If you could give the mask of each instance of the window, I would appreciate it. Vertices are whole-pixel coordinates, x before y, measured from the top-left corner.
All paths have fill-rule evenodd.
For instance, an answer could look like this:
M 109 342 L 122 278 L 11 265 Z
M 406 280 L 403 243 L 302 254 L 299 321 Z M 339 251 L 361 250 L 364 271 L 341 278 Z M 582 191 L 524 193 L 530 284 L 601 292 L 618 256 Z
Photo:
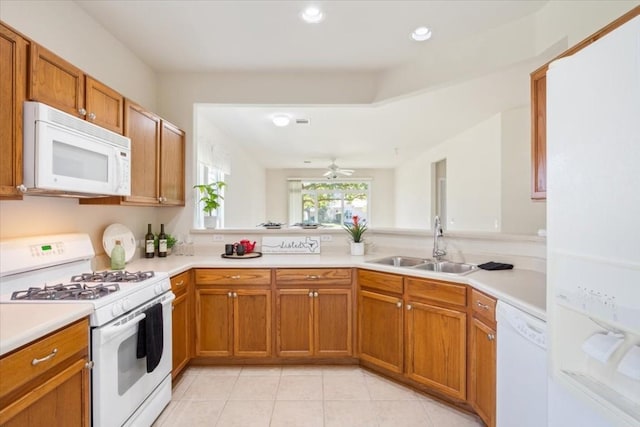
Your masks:
M 225 181 L 225 175 L 223 171 L 219 169 L 200 162 L 198 166 L 197 184 L 211 183 L 219 181 Z M 195 198 L 195 228 L 204 228 L 204 217 L 203 204 L 200 200 L 200 193 L 198 192 Z M 216 224 L 216 228 L 224 228 L 224 188 L 222 188 L 220 192 L 223 198 L 220 201 L 220 205 L 212 214 L 217 217 Z
M 370 183 L 362 181 L 326 181 L 290 180 L 289 184 L 290 192 L 290 223 L 316 223 L 326 226 L 340 226 L 351 222 L 353 216 L 358 216 L 370 222 L 369 213 Z

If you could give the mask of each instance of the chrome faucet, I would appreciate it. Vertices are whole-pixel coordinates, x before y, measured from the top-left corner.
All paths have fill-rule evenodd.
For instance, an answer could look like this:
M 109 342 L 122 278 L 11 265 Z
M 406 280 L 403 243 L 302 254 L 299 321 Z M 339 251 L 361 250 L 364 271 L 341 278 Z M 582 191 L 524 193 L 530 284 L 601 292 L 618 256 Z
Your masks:
M 440 261 L 442 257 L 446 255 L 446 251 L 439 248 L 439 241 L 442 236 L 443 238 L 443 232 L 439 216 L 435 216 L 433 225 L 434 239 L 434 243 L 432 255 L 435 260 Z

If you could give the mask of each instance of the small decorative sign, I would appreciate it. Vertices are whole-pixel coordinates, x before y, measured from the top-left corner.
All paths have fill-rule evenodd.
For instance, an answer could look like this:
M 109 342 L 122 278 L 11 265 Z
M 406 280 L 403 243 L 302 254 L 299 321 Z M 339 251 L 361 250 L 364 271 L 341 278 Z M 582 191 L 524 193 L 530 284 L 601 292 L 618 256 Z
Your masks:
M 264 236 L 262 239 L 261 250 L 263 254 L 320 254 L 320 236 Z

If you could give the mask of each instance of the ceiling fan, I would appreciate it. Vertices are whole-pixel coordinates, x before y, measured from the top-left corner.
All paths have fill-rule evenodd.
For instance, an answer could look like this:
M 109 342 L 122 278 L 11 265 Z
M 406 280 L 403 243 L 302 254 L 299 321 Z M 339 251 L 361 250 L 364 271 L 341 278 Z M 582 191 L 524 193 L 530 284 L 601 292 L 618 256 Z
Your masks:
M 328 179 L 336 179 L 342 176 L 347 176 L 345 177 L 351 176 L 355 171 L 351 169 L 344 169 L 339 167 L 335 162 L 336 158 L 333 158 L 331 163 L 328 167 L 328 170 L 322 175 Z

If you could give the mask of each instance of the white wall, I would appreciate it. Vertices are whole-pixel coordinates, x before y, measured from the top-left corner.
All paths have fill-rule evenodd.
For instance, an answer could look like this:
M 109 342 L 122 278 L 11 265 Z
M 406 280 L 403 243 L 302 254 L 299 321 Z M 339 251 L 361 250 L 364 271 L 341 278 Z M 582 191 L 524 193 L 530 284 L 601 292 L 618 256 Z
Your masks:
M 156 78 L 154 72 L 137 58 L 123 45 L 72 2 L 54 1 L 2 1 L 0 8 L 0 19 L 17 30 L 85 71 L 114 89 L 152 109 L 156 103 Z M 23 201 L 0 201 L 0 239 L 16 237 L 69 232 L 85 232 L 90 234 L 96 253 L 103 253 L 102 236 L 104 230 L 110 223 L 121 223 L 130 228 L 139 240 L 146 234 L 147 223 L 153 223 L 155 232 L 159 232 L 160 222 L 155 208 L 107 206 L 91 206 L 79 205 L 77 200 L 51 197 L 26 196 Z
M 394 216 L 395 197 L 394 190 L 394 171 L 390 169 L 361 169 L 355 171 L 351 178 L 371 178 L 371 196 L 370 215 L 367 219 L 370 224 L 375 227 L 391 227 L 395 225 Z M 287 178 L 309 178 L 320 179 L 326 170 L 322 169 L 268 169 L 266 175 L 266 185 L 269 190 L 267 201 L 266 216 L 262 222 L 269 220 L 277 222 L 288 223 L 289 219 L 288 208 L 288 189 Z

